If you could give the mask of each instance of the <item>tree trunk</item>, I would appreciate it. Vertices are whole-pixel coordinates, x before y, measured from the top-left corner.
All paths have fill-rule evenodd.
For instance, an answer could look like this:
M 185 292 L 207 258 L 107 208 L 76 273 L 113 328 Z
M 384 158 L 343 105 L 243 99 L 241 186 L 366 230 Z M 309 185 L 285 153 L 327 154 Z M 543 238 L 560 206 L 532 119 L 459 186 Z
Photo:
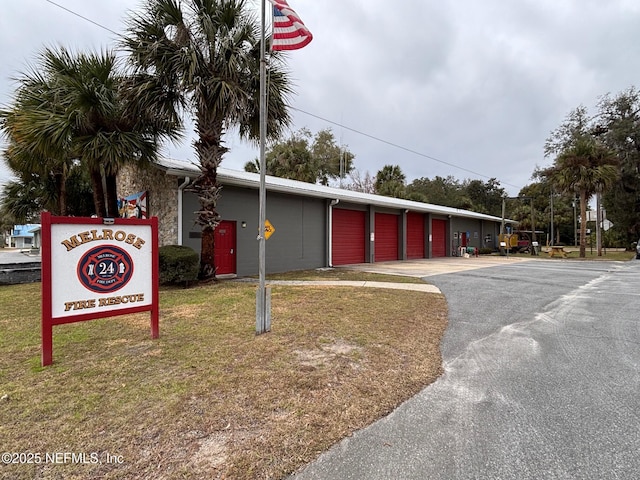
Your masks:
M 217 268 L 215 264 L 214 251 L 215 253 L 215 230 L 212 228 L 206 228 L 202 230 L 201 247 L 201 256 L 200 271 L 199 278 L 205 280 L 215 278 Z
M 58 198 L 58 203 L 57 214 L 61 216 L 67 216 L 67 205 L 66 182 L 66 176 L 64 170 L 55 174 L 55 180 Z
M 107 216 L 114 218 L 119 217 L 117 187 L 116 177 L 115 173 L 110 175 L 106 175 L 105 179 L 106 181 L 106 210 Z
M 228 149 L 221 144 L 221 132 L 223 132 L 223 121 L 215 117 L 215 112 L 202 111 L 198 113 L 197 130 L 199 140 L 194 144 L 199 160 L 200 175 L 192 184 L 190 190 L 194 192 L 198 197 L 201 209 L 196 213 L 197 217 L 196 222 L 202 227 L 201 256 L 201 262 L 200 279 L 206 279 L 215 278 L 216 268 L 214 254 L 214 231 L 220 221 L 220 216 L 217 211 L 217 205 L 222 187 L 217 183 L 217 169 Z
M 214 254 L 214 231 L 220 221 L 220 217 L 217 211 L 217 202 L 219 198 L 221 188 L 217 181 L 217 169 L 213 168 L 205 168 L 201 166 L 202 173 L 192 184 L 191 190 L 195 192 L 198 196 L 201 208 L 197 213 L 197 223 L 202 226 L 201 255 L 201 261 L 200 278 L 204 280 L 215 277 L 216 268 Z
M 580 232 L 580 251 L 579 255 L 581 259 L 586 257 L 586 233 L 587 217 L 586 213 L 587 201 L 587 194 L 586 190 L 580 190 L 580 209 L 581 213 Z
M 99 168 L 91 168 L 90 173 L 95 213 L 99 217 L 106 217 L 106 208 L 105 204 L 104 191 L 102 181 L 102 176 Z

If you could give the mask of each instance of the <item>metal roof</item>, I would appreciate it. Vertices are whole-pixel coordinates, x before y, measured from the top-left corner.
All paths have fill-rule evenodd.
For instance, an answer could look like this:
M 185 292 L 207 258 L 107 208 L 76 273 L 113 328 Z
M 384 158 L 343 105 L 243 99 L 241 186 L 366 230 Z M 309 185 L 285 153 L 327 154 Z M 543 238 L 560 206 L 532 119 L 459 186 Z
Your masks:
M 342 202 L 371 205 L 388 208 L 409 210 L 410 211 L 494 221 L 502 221 L 503 218 L 455 208 L 384 196 L 319 185 L 267 175 L 265 184 L 268 192 L 274 192 L 335 200 Z M 223 185 L 229 185 L 249 188 L 260 189 L 260 174 L 234 170 L 218 167 L 217 172 L 217 179 Z M 165 158 L 161 158 L 157 161 L 156 165 L 165 170 L 169 175 L 195 177 L 200 174 L 199 166 L 194 163 Z M 505 219 L 505 223 L 518 223 L 513 220 Z

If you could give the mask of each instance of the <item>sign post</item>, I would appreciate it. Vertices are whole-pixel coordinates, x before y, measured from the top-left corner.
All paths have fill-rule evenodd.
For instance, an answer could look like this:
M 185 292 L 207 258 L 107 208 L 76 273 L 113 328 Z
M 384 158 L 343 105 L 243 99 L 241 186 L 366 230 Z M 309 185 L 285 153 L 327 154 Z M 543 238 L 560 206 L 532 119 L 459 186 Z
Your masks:
M 112 219 L 73 217 L 56 217 L 45 211 L 41 216 L 42 238 L 42 366 L 51 365 L 53 360 L 52 343 L 53 326 L 113 316 L 149 311 L 151 318 L 151 335 L 154 339 L 159 337 L 158 248 L 158 219 Z

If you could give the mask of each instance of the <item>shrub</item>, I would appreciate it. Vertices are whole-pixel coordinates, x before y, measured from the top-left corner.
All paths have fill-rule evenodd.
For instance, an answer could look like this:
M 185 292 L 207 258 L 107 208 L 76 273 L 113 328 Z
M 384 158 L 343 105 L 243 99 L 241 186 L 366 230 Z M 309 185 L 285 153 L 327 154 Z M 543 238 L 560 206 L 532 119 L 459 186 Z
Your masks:
M 160 284 L 184 284 L 186 287 L 189 283 L 197 280 L 199 272 L 199 256 L 192 248 L 178 245 L 167 245 L 159 248 L 159 277 Z
M 479 254 L 482 255 L 488 255 L 493 253 L 495 251 L 491 248 L 487 247 L 481 247 L 483 248 L 479 248 Z

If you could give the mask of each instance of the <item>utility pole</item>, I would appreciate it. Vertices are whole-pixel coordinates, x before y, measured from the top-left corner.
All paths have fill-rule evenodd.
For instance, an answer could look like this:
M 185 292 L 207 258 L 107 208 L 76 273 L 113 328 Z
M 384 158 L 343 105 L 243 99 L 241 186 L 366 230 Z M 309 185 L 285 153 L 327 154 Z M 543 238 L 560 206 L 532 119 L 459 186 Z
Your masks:
M 596 217 L 596 234 L 597 252 L 597 256 L 602 256 L 602 235 L 601 231 L 602 221 L 601 195 L 600 190 L 596 194 L 596 210 L 597 208 Z
M 577 230 L 577 214 L 576 210 L 577 206 L 577 200 L 574 194 L 574 198 L 572 203 L 574 211 L 574 247 L 578 247 Z
M 533 197 L 530 197 L 531 207 L 531 217 L 532 233 L 531 256 L 536 255 L 536 249 L 535 245 L 536 241 L 535 224 L 534 211 Z
M 506 197 L 502 197 L 502 219 L 499 238 L 500 254 L 500 255 L 504 255 L 505 248 L 502 245 L 502 239 L 507 238 L 504 236 L 505 232 L 505 211 L 506 207 L 505 203 L 506 201 Z M 508 253 L 508 248 L 507 251 Z
M 554 245 L 555 244 L 554 237 L 554 213 L 553 206 L 553 188 L 551 189 L 550 200 L 550 214 L 551 218 L 550 233 L 551 231 L 550 245 Z

